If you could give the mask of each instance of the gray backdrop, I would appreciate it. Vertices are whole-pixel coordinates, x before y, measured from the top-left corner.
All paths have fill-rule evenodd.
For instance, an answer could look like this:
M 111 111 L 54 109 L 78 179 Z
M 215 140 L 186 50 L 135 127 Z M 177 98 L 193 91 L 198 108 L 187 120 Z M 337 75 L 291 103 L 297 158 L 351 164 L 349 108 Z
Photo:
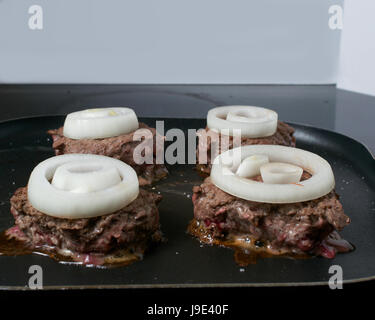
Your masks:
M 328 29 L 328 7 L 333 4 L 342 4 L 340 0 L 142 0 L 0 0 L 0 83 L 257 83 L 316 84 L 335 83 L 340 31 Z M 43 7 L 43 30 L 30 30 L 28 24 L 29 15 L 28 10 L 33 3 Z

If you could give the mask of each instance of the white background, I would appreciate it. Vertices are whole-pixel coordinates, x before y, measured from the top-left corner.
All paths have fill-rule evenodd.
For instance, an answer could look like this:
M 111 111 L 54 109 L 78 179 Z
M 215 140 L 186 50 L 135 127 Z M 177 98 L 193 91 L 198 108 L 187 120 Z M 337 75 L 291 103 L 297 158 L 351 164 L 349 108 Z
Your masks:
M 346 0 L 344 8 L 344 26 L 342 34 L 340 56 L 340 60 L 337 86 L 340 88 L 367 94 L 375 95 L 375 83 L 374 79 L 375 69 L 375 22 L 375 0 Z

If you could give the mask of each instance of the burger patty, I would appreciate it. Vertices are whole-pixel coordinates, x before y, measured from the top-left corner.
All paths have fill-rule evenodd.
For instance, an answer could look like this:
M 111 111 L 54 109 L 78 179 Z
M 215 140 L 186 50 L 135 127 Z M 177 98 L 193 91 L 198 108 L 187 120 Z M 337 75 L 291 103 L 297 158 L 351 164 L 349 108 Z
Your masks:
M 293 135 L 295 130 L 290 126 L 282 121 L 278 121 L 277 130 L 272 136 L 259 138 L 251 138 L 241 137 L 241 146 L 248 145 L 264 144 L 267 145 L 281 145 L 286 146 L 295 147 L 296 143 L 296 139 Z M 212 161 L 211 156 L 211 146 L 214 144 L 218 149 L 218 154 L 222 153 L 221 148 L 221 135 L 210 129 L 206 128 L 205 131 L 214 137 L 214 141 L 209 135 L 207 138 L 207 142 L 199 140 L 197 150 L 198 168 L 202 173 L 209 174 L 211 170 L 211 165 Z M 199 163 L 199 152 L 207 152 L 207 163 Z M 233 137 L 229 137 L 229 144 L 228 148 L 231 149 L 233 148 Z
M 156 130 L 143 123 L 139 123 L 139 129 L 146 129 L 151 131 L 153 140 L 151 144 L 153 145 L 153 159 L 152 164 L 137 164 L 134 160 L 133 156 L 134 150 L 138 145 L 144 141 L 133 141 L 133 136 L 135 131 L 129 133 L 114 137 L 102 139 L 81 139 L 77 140 L 68 138 L 63 135 L 63 127 L 53 130 L 49 130 L 48 133 L 52 136 L 53 142 L 52 146 L 56 155 L 69 154 L 73 153 L 94 154 L 106 156 L 121 160 L 132 167 L 137 173 L 140 185 L 148 185 L 164 177 L 169 173 L 163 164 L 156 164 L 156 154 L 157 150 L 156 137 Z
M 333 191 L 318 199 L 299 203 L 285 204 L 271 204 L 248 201 L 231 195 L 221 190 L 212 183 L 210 178 L 206 178 L 202 185 L 193 187 L 194 219 L 199 223 L 215 238 L 224 240 L 234 235 L 245 235 L 262 244 L 266 244 L 271 253 L 277 254 L 283 252 L 288 252 L 297 254 L 308 253 L 333 257 L 337 251 L 348 251 L 352 247 L 345 241 L 341 241 L 337 233 L 331 233 L 340 230 L 350 223 L 349 217 L 345 215 L 337 194 Z
M 28 245 L 35 248 L 48 246 L 53 247 L 59 250 L 69 250 L 75 253 L 107 253 L 120 248 L 136 247 L 138 243 L 146 242 L 149 240 L 158 240 L 161 236 L 159 229 L 159 215 L 157 207 L 158 202 L 161 200 L 161 196 L 141 189 L 137 198 L 127 206 L 111 214 L 92 218 L 70 219 L 58 218 L 47 215 L 34 208 L 27 199 L 27 187 L 17 189 L 10 201 L 11 205 L 11 211 L 15 220 L 15 226 L 7 231 L 8 236 L 14 237 L 19 240 L 26 241 Z

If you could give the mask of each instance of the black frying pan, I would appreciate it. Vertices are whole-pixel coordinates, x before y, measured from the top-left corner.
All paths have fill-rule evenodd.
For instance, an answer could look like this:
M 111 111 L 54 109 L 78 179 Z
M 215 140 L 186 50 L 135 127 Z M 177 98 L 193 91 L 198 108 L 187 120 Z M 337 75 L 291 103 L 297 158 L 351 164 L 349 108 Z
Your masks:
M 145 259 L 129 266 L 109 269 L 100 269 L 60 264 L 48 257 L 36 255 L 29 255 L 13 257 L 0 256 L 0 288 L 9 289 L 23 289 L 27 285 L 29 277 L 28 270 L 30 265 L 36 264 L 42 266 L 44 274 L 44 288 L 129 287 L 246 286 L 310 285 L 326 284 L 331 275 L 328 271 L 331 265 L 339 265 L 343 268 L 344 282 L 354 282 L 375 279 L 375 160 L 364 146 L 351 138 L 332 132 L 302 125 L 292 124 L 296 131 L 297 147 L 312 151 L 327 159 L 333 167 L 336 179 L 336 190 L 340 195 L 346 213 L 353 221 L 342 233 L 344 238 L 356 245 L 356 251 L 346 254 L 340 254 L 334 259 L 315 258 L 298 260 L 287 258 L 267 258 L 258 260 L 257 264 L 242 268 L 235 264 L 232 250 L 218 247 L 201 246 L 199 242 L 186 233 L 187 226 L 194 213 L 191 200 L 192 186 L 200 183 L 202 179 L 193 169 L 193 165 L 179 165 L 170 167 L 170 176 L 156 185 L 155 190 L 161 192 L 164 197 L 160 207 L 162 229 L 169 242 L 158 246 L 146 254 Z M 9 211 L 9 199 L 17 187 L 25 186 L 32 170 L 39 162 L 53 155 L 50 139 L 46 133 L 46 129 L 57 128 L 63 124 L 64 116 L 52 116 L 21 119 L 0 123 L 0 231 L 13 225 L 13 219 Z M 197 119 L 165 119 L 165 128 L 197 129 L 205 127 L 205 120 Z M 154 127 L 155 119 L 139 119 Z

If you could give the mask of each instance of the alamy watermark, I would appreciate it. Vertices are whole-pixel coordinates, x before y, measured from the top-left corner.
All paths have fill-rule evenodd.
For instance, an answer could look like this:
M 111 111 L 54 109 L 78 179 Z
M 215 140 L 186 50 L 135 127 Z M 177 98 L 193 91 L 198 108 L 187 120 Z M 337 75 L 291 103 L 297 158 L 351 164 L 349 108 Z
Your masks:
M 342 30 L 343 28 L 343 10 L 342 6 L 338 5 L 333 5 L 329 7 L 328 12 L 330 16 L 328 21 L 328 25 L 331 30 Z
M 43 30 L 43 10 L 41 6 L 39 5 L 33 4 L 35 5 L 30 6 L 28 10 L 29 16 L 30 14 L 28 21 L 28 26 L 30 30 Z
M 220 154 L 230 149 L 241 146 L 242 139 L 240 130 L 233 129 L 230 133 L 228 129 L 219 130 L 193 129 L 188 129 L 186 139 L 184 131 L 178 128 L 172 128 L 165 132 L 164 125 L 164 121 L 156 121 L 156 135 L 152 129 L 141 128 L 135 131 L 133 135 L 133 141 L 141 142 L 134 148 L 133 155 L 133 160 L 137 165 L 148 164 L 197 164 L 195 163 L 203 164 L 212 163 L 215 158 Z M 165 142 L 170 142 L 169 146 L 165 147 Z
M 343 289 L 343 270 L 341 266 L 337 265 L 331 265 L 329 269 L 328 273 L 333 275 L 329 278 L 328 284 L 330 289 Z
M 28 8 L 29 17 L 28 21 L 28 25 L 30 30 L 43 30 L 43 9 L 40 5 L 34 4 Z M 328 12 L 329 16 L 328 25 L 331 30 L 343 30 L 343 7 L 337 4 L 329 6 Z
M 43 289 L 43 270 L 41 266 L 37 265 L 33 265 L 29 267 L 28 272 L 31 276 L 28 281 L 28 287 L 33 290 L 39 289 Z

